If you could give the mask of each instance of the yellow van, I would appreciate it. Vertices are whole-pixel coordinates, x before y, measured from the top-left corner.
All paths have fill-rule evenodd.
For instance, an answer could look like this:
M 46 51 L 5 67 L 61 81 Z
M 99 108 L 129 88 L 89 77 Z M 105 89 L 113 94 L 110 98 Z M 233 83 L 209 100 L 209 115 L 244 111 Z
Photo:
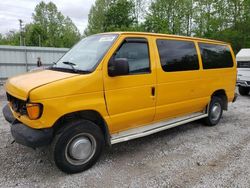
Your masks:
M 235 92 L 236 78 L 236 63 L 234 54 L 230 45 L 224 42 L 188 37 L 150 33 L 128 32 L 114 32 L 94 35 L 84 38 L 60 59 L 57 63 L 45 70 L 37 71 L 11 78 L 6 83 L 5 87 L 9 104 L 3 108 L 3 112 L 6 120 L 11 122 L 11 132 L 16 142 L 33 148 L 50 145 L 55 163 L 62 171 L 69 173 L 75 173 L 83 171 L 91 167 L 97 160 L 104 146 L 118 143 L 145 136 L 196 120 L 203 119 L 206 124 L 210 126 L 216 125 L 222 116 L 223 110 L 227 110 L 228 102 L 234 102 L 236 98 Z

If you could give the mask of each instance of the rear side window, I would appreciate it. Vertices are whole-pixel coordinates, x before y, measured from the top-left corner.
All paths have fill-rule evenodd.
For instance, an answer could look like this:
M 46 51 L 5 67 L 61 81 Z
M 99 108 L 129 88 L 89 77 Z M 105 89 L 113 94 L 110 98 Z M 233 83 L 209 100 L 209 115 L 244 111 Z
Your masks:
M 188 41 L 168 40 L 164 40 L 160 39 L 162 40 L 157 40 L 157 45 L 159 53 L 162 69 L 167 72 L 184 71 L 194 70 L 198 70 L 199 68 L 199 63 L 197 53 L 194 42 Z
M 203 69 L 225 68 L 232 67 L 233 67 L 233 62 L 231 53 L 229 47 L 224 45 L 217 45 L 213 44 L 199 43 L 199 47 L 201 52 L 203 67 Z

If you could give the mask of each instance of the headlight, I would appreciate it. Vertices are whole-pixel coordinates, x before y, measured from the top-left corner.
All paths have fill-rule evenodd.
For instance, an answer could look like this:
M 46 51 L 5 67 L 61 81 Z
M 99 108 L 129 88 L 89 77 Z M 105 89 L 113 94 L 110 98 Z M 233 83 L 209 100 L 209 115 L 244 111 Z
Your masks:
M 32 120 L 36 120 L 37 119 L 41 116 L 42 112 L 42 105 L 37 103 L 27 103 L 26 105 L 27 113 L 28 117 Z

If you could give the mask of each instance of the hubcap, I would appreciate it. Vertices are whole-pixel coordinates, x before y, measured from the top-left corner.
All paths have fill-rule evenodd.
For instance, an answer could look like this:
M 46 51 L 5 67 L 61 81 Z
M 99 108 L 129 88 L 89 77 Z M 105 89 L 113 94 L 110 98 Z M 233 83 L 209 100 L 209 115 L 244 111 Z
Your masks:
M 212 106 L 211 111 L 211 117 L 212 121 L 217 121 L 219 118 L 221 113 L 221 109 L 222 109 L 220 104 L 218 103 L 216 103 Z
M 89 134 L 85 133 L 83 134 L 81 134 L 77 135 L 70 140 L 66 146 L 65 155 L 68 161 L 69 162 L 74 165 L 81 165 L 89 161 L 93 156 L 95 152 L 96 148 L 96 142 L 93 136 Z

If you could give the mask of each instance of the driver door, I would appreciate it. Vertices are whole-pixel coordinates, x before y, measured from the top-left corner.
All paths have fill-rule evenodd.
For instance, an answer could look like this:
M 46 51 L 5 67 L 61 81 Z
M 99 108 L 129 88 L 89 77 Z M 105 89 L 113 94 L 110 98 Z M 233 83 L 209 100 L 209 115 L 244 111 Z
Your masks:
M 108 113 L 110 117 L 110 131 L 112 134 L 149 123 L 153 121 L 155 113 L 155 107 L 156 101 L 155 92 L 156 76 L 155 65 L 153 59 L 153 55 L 150 47 L 152 42 L 150 37 L 139 37 L 121 36 L 109 56 L 104 64 L 104 89 Z M 124 58 L 128 61 L 129 67 L 129 71 L 128 75 L 110 77 L 108 74 L 108 64 L 111 58 L 117 59 Z

